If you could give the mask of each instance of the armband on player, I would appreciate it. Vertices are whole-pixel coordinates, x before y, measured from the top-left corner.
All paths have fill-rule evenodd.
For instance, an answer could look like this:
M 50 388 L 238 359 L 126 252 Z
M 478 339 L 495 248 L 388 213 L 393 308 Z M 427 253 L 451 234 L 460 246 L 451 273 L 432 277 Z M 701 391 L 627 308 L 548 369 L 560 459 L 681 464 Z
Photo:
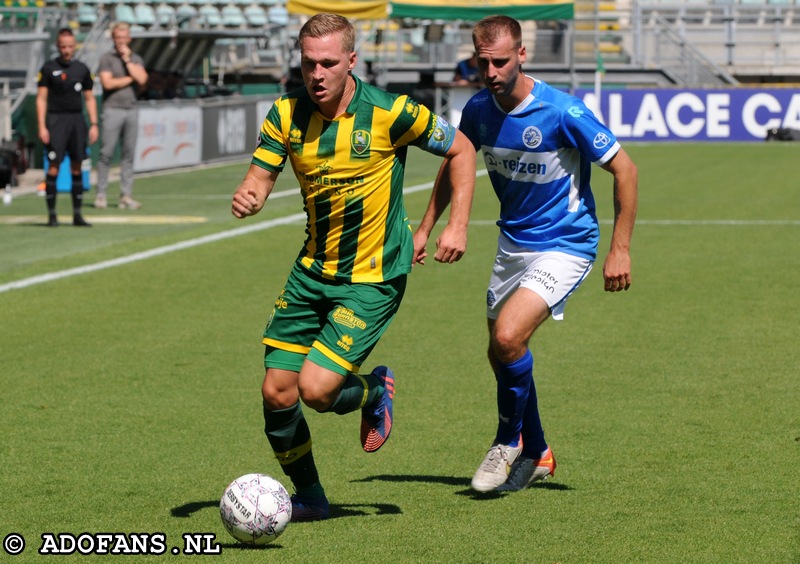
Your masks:
M 440 156 L 444 156 L 453 144 L 457 130 L 442 117 L 432 113 L 432 122 L 427 139 L 419 146 L 424 150 Z

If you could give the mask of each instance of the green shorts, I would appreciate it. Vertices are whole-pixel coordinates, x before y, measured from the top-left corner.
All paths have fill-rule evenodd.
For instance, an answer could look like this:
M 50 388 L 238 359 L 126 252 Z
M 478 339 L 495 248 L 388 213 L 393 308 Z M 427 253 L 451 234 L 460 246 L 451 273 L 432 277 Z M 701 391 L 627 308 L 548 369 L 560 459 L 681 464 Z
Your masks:
M 324 279 L 310 273 L 296 262 L 285 286 L 276 300 L 274 308 L 264 333 L 265 355 L 265 367 L 280 368 L 299 372 L 305 359 L 343 375 L 352 372 L 356 374 L 398 311 L 406 286 L 406 275 L 381 283 L 343 283 Z

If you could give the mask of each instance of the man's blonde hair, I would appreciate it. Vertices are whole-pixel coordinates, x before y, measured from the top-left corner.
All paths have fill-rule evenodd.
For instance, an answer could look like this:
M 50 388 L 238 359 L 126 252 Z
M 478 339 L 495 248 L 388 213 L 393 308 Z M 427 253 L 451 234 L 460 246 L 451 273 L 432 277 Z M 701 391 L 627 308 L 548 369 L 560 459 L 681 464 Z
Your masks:
M 130 29 L 130 24 L 126 22 L 118 21 L 113 24 L 111 28 L 111 33 L 112 37 L 117 30 L 125 31 L 129 31 Z
M 313 16 L 302 26 L 298 35 L 298 42 L 302 43 L 303 39 L 307 37 L 314 38 L 328 37 L 329 35 L 340 34 L 343 49 L 347 52 L 353 52 L 355 49 L 355 29 L 349 20 L 341 15 L 323 12 Z

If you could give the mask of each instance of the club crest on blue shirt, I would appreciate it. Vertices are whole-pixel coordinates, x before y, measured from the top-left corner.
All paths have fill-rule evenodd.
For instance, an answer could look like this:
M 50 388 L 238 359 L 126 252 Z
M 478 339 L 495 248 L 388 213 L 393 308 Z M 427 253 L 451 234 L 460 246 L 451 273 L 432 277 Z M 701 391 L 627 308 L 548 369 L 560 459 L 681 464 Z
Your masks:
M 371 142 L 371 135 L 368 131 L 362 130 L 356 130 L 351 135 L 351 146 L 356 153 L 360 155 L 369 149 Z
M 523 132 L 522 136 L 522 140 L 526 147 L 533 149 L 537 147 L 541 144 L 542 140 L 542 133 L 537 127 L 533 126 L 528 126 Z

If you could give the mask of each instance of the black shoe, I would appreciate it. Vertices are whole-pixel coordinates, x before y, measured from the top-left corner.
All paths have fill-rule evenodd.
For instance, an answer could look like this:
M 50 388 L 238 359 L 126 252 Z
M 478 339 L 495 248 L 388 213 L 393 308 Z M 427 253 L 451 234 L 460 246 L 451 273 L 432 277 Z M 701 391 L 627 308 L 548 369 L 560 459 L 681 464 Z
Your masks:
M 86 221 L 81 215 L 75 215 L 73 219 L 73 224 L 74 226 L 83 227 L 91 227 L 91 224 Z
M 329 515 L 329 502 L 325 496 L 319 497 L 306 497 L 296 494 L 291 496 L 292 511 L 291 520 L 293 522 L 314 521 L 327 519 Z
M 50 227 L 58 227 L 59 223 L 56 216 L 50 216 L 48 220 L 47 226 Z

